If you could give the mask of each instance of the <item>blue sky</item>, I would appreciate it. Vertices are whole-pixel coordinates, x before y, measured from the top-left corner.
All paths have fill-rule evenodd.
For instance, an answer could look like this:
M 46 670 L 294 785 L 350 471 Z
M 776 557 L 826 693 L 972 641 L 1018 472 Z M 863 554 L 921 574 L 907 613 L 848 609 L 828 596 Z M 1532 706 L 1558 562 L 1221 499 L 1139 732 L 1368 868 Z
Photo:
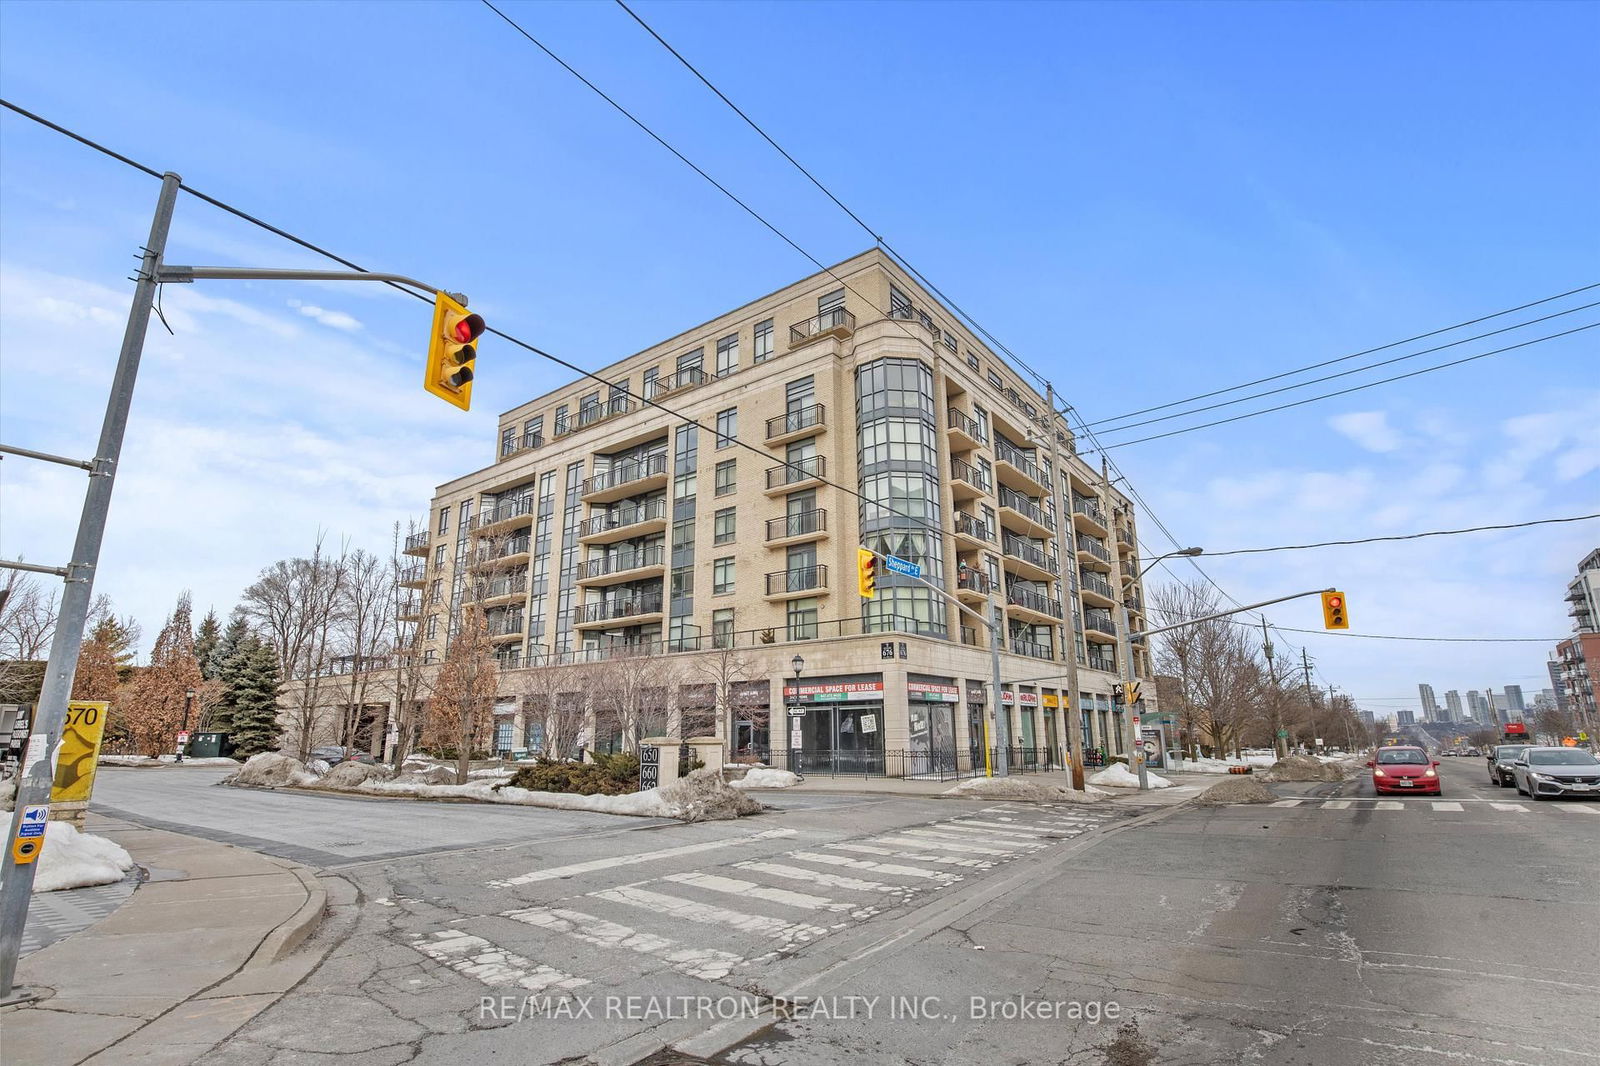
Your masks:
M 635 8 L 840 196 L 1093 420 L 1362 349 L 1600 280 L 1600 141 L 1592 50 L 1600 8 L 1577 4 L 643 4 Z M 492 323 L 586 366 L 604 365 L 814 269 L 481 6 L 473 3 L 7 3 L 0 38 L 0 91 L 9 98 L 362 263 L 464 289 Z M 152 331 L 99 586 L 153 629 L 182 587 L 224 612 L 262 564 L 307 548 L 319 529 L 382 550 L 392 522 L 420 512 L 436 484 L 490 461 L 494 415 L 560 382 L 559 371 L 505 345 L 484 345 L 474 413 L 461 415 L 415 388 L 427 308 L 373 286 L 214 283 L 170 289 L 164 302 L 177 336 Z M 1307 407 L 1113 452 L 1139 492 L 1179 538 L 1218 550 L 1600 511 L 1600 330 Z M 156 183 L 9 113 L 0 118 L 0 412 L 6 441 L 77 454 L 93 440 Z M 1592 523 L 1385 547 L 1218 559 L 1205 568 L 1241 601 L 1335 583 L 1349 591 L 1356 628 L 1377 633 L 1558 636 L 1568 629 L 1560 594 L 1575 562 L 1600 536 Z M 826 263 L 871 242 L 613 4 L 511 3 L 506 11 Z M 1321 677 L 1387 708 L 1426 679 L 1438 689 L 1542 684 L 1544 645 L 1414 645 L 1307 634 Z M 53 562 L 69 544 L 82 484 L 72 474 L 6 461 L 0 552 Z M 186 198 L 180 205 L 169 261 L 286 266 L 324 264 L 263 232 Z M 1312 601 L 1271 612 L 1284 626 L 1316 626 Z M 1169 547 L 1147 515 L 1150 552 Z

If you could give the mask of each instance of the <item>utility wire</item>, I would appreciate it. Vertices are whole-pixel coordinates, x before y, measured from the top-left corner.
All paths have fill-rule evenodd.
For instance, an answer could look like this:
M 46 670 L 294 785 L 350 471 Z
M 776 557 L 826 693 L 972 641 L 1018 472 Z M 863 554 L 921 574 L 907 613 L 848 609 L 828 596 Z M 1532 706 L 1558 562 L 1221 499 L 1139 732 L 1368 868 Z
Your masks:
M 1280 629 L 1297 633 L 1366 639 L 1418 642 L 1489 643 L 1533 643 L 1550 644 L 1560 642 L 1568 637 L 1545 638 L 1535 637 L 1461 637 L 1409 636 L 1361 633 L 1339 630 L 1320 630 L 1273 626 L 1274 630 Z M 1231 623 L 1255 628 L 1257 624 L 1228 619 Z
M 1271 396 L 1379 368 L 1515 330 L 1599 306 L 1598 301 L 1556 312 L 1491 331 L 1331 374 L 1207 405 L 1149 419 L 1106 428 L 1101 432 L 1116 433 L 1194 415 L 1255 399 Z
M 1586 521 L 1600 518 L 1600 513 L 1584 515 L 1533 520 L 1523 522 L 1404 534 L 1281 546 L 1237 549 L 1215 552 L 1208 550 L 1204 553 L 1207 558 L 1309 549 L 1335 546 L 1356 545 L 1382 542 L 1403 541 L 1442 536 L 1525 528 L 1542 525 Z
M 1582 332 L 1600 326 L 1600 321 L 1515 344 L 1510 345 L 1387 378 L 1231 417 L 1138 438 L 1101 445 L 1101 450 L 1121 448 L 1227 424 L 1316 402 L 1360 391 L 1377 386 L 1461 365 L 1481 359 Z
M 1594 283 L 1554 295 L 1376 347 L 1266 377 L 1159 405 L 1097 420 L 1087 424 L 1101 428 L 1107 424 L 1232 392 L 1383 351 L 1420 340 L 1426 339 L 1527 309 L 1600 287 L 1600 283 Z M 1168 417 L 1180 417 L 1176 414 Z

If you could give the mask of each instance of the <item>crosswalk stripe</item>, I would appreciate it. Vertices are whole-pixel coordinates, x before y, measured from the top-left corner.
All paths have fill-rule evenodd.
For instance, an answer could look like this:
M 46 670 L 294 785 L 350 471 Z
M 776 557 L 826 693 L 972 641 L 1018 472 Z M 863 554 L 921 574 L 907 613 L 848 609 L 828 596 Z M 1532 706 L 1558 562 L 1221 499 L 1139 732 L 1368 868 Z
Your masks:
M 1443 801 L 1433 801 L 1431 805 L 1433 810 L 1438 811 L 1452 811 L 1459 812 L 1463 810 L 1462 806 L 1459 802 Z
M 1022 830 L 993 827 L 984 823 L 973 823 L 965 821 L 958 821 L 947 823 L 938 823 L 941 830 L 979 834 L 993 838 L 1016 838 L 1035 842 L 1045 836 L 1080 832 L 1082 827 L 1062 828 L 1043 828 L 1036 830 Z
M 590 893 L 591 897 L 703 924 L 740 930 L 790 942 L 810 940 L 827 935 L 828 930 L 817 926 L 766 916 L 748 914 L 632 886 L 624 886 Z
M 413 948 L 459 973 L 491 986 L 513 984 L 532 992 L 541 992 L 551 988 L 570 989 L 590 984 L 587 979 L 571 975 L 542 964 L 536 964 L 521 956 L 497 947 L 485 939 L 452 929 L 435 931 L 432 941 L 424 939 L 413 942 Z
M 600 947 L 626 950 L 662 959 L 675 970 L 689 976 L 707 980 L 721 980 L 745 959 L 737 955 L 712 948 L 688 948 L 669 951 L 675 942 L 667 938 L 641 932 L 625 925 L 570 909 L 534 907 L 505 912 L 502 916 L 540 928 L 559 933 L 584 943 Z
M 1574 804 L 1555 804 L 1553 808 L 1571 813 L 1600 814 L 1600 806 L 1582 806 Z
M 1491 802 L 1490 806 L 1494 809 L 1502 811 L 1524 813 L 1527 809 L 1523 804 L 1515 803 Z
M 828 849 L 849 851 L 857 853 L 949 865 L 979 868 L 990 868 L 993 863 L 979 858 L 905 851 L 865 844 L 834 843 L 823 846 Z
M 1301 801 L 1298 799 L 1285 799 L 1275 801 L 1270 805 L 1274 807 L 1298 807 Z
M 779 863 L 749 860 L 734 864 L 736 868 L 816 885 L 853 891 L 890 893 L 909 890 L 901 886 L 894 886 L 880 882 L 821 872 Z
M 663 859 L 732 847 L 777 838 L 793 836 L 798 832 L 793 829 L 774 829 L 743 836 L 708 841 L 643 853 L 619 855 L 550 869 L 535 871 L 508 879 L 488 882 L 491 887 L 504 888 L 542 881 L 574 876 L 580 874 L 623 866 L 652 862 Z
M 1397 801 L 1379 801 L 1375 804 L 1373 809 L 1380 810 L 1401 810 L 1405 807 L 1404 803 Z
M 995 856 L 1010 856 L 1011 850 L 958 843 L 936 835 L 921 835 L 908 832 L 897 835 L 883 835 L 871 839 L 873 843 L 912 845 L 920 847 L 935 847 L 960 853 Z
M 1335 809 L 1340 810 L 1349 808 L 1353 802 L 1349 800 L 1331 800 L 1322 803 L 1322 809 Z
M 667 874 L 663 880 L 726 894 L 756 898 L 808 910 L 851 912 L 855 905 L 846 902 L 836 902 L 826 897 L 784 889 L 764 886 L 750 881 L 697 872 Z
M 937 841 L 971 845 L 980 843 L 986 846 L 1004 849 L 1011 852 L 1019 852 L 1023 850 L 1036 850 L 1049 847 L 1049 842 L 991 835 L 980 837 L 972 836 L 973 830 L 965 830 L 955 826 L 929 825 L 897 831 L 898 835 L 911 836 Z
M 933 870 L 890 863 L 885 863 L 814 852 L 793 852 L 785 857 L 798 861 L 812 862 L 824 865 L 875 872 L 880 874 L 909 877 L 950 883 L 961 879 L 961 875 L 939 870 Z M 891 854 L 873 848 L 872 853 Z

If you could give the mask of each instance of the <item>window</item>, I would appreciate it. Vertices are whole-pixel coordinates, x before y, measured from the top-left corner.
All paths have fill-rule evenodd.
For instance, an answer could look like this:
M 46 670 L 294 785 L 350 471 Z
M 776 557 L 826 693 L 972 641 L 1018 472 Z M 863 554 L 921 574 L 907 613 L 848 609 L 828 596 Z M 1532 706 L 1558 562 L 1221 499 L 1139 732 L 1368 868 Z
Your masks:
M 679 356 L 676 362 L 676 366 L 679 373 L 695 369 L 700 369 L 703 365 L 703 347 Z
M 438 634 L 439 616 L 436 614 L 431 614 L 428 618 L 426 626 L 426 640 L 437 640 Z
M 556 435 L 566 434 L 569 428 L 569 422 L 568 405 L 563 404 L 556 407 L 553 417 L 553 430 Z
M 516 429 L 514 424 L 503 427 L 501 433 L 501 455 L 504 456 L 511 454 L 515 449 L 516 441 Z
M 695 521 L 692 517 L 675 522 L 672 529 L 671 542 L 674 550 L 692 549 L 695 543 Z
M 713 545 L 719 545 L 731 543 L 736 540 L 736 508 L 730 507 L 714 512 L 714 532 Z
M 431 586 L 431 602 L 436 604 L 441 602 L 442 590 L 442 579 L 434 579 Z
M 450 506 L 445 506 L 440 509 L 438 521 L 437 531 L 439 535 L 447 534 L 449 530 L 449 522 Z
M 739 338 L 737 332 L 721 339 L 716 343 L 716 362 L 715 377 L 721 377 L 731 373 L 737 369 Z
M 989 438 L 988 427 L 988 415 L 987 410 L 974 403 L 973 408 L 973 420 L 979 431 L 979 439 L 987 444 Z
M 642 382 L 642 388 L 641 395 L 647 399 L 654 398 L 655 384 L 659 374 L 659 368 L 652 367 L 644 371 Z
M 890 288 L 889 311 L 889 316 L 893 318 L 908 319 L 912 317 L 913 308 L 912 300 L 892 284 Z
M 966 354 L 966 362 L 970 369 L 977 372 L 980 368 L 978 357 L 972 351 L 968 350 Z
M 942 334 L 942 339 L 945 346 L 949 351 L 954 352 L 957 350 L 957 342 L 954 333 L 946 329 Z
M 791 415 L 800 412 L 813 405 L 815 397 L 815 389 L 814 376 L 808 376 L 786 384 L 786 413 Z
M 446 545 L 441 544 L 436 548 L 435 557 L 435 569 L 442 570 L 445 562 L 446 554 Z
M 670 580 L 670 595 L 672 599 L 677 600 L 691 596 L 693 592 L 693 574 L 694 568 L 690 566 L 673 567 Z
M 736 461 L 732 459 L 716 463 L 715 472 L 715 496 L 719 497 L 731 494 L 736 491 Z
M 818 302 L 819 317 L 844 308 L 845 302 L 845 290 L 841 288 L 819 297 Z
M 697 495 L 697 472 L 692 469 L 687 472 L 676 475 L 674 479 L 674 485 L 673 500 L 678 501 L 692 499 Z
M 786 614 L 787 632 L 787 640 L 797 640 L 816 639 L 818 632 L 819 600 L 813 596 L 789 601 Z
M 716 448 L 720 449 L 734 445 L 737 434 L 737 408 L 718 411 L 716 418 L 716 429 L 717 435 Z
M 754 332 L 753 361 L 760 364 L 772 356 L 774 348 L 774 322 L 771 318 L 756 324 Z
M 473 508 L 473 502 L 470 498 L 462 501 L 459 507 L 459 514 L 458 525 L 460 530 L 464 531 L 470 528 Z
M 734 640 L 734 619 L 735 613 L 732 608 L 714 610 L 712 617 L 712 635 L 713 647 L 719 649 L 732 648 Z
M 986 375 L 987 381 L 997 390 L 1003 390 L 1004 386 L 1003 381 L 993 369 L 989 369 Z
M 733 557 L 724 557 L 713 560 L 713 586 L 712 590 L 714 595 L 732 593 L 735 588 L 735 561 Z

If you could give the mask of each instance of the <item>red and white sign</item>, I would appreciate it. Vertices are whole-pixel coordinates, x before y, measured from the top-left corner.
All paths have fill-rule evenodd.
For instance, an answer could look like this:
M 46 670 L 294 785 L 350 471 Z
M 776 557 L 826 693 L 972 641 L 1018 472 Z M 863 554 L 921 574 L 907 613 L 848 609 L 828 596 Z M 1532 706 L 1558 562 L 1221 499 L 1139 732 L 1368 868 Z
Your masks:
M 884 683 L 879 681 L 803 683 L 799 685 L 786 685 L 784 691 L 785 698 L 838 700 L 857 695 L 881 698 L 884 691 Z
M 188 742 L 190 738 L 189 732 L 185 731 L 180 731 L 177 735 L 177 741 L 180 745 Z
M 908 696 L 913 699 L 918 699 L 931 702 L 959 702 L 960 698 L 959 686 L 934 683 L 914 682 L 907 681 L 907 688 Z
M 1034 692 L 1022 692 L 1020 701 L 1023 706 L 1035 706 L 1039 704 L 1039 695 Z M 1003 704 L 1009 706 L 1016 702 L 1014 695 L 1011 691 L 1003 691 L 1002 696 Z

